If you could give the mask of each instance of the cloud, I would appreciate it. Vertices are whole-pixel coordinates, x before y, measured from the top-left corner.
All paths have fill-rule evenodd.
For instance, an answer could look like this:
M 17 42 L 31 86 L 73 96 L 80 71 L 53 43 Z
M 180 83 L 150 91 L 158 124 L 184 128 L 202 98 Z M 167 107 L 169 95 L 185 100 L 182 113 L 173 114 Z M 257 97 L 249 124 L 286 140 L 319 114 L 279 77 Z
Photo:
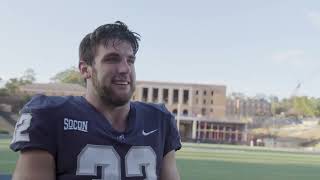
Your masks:
M 307 16 L 309 20 L 312 24 L 318 28 L 320 28 L 320 12 L 315 11 L 311 11 L 307 13 Z
M 302 50 L 297 49 L 295 50 L 289 50 L 281 52 L 274 53 L 271 58 L 273 61 L 274 62 L 278 64 L 283 64 L 299 66 L 300 65 L 305 61 L 305 52 Z

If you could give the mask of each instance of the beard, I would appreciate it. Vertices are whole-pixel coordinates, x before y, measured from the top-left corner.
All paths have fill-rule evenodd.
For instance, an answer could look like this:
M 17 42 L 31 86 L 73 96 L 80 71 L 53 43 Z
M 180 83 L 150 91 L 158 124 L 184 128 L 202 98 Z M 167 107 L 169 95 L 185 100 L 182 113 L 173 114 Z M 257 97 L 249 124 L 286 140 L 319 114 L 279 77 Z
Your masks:
M 105 80 L 104 77 L 100 82 L 97 76 L 97 72 L 95 68 L 93 68 L 92 78 L 92 82 L 95 89 L 99 97 L 105 105 L 111 105 L 115 107 L 122 106 L 128 103 L 130 100 L 132 96 L 135 89 L 135 82 L 133 81 L 130 82 L 130 88 L 128 93 L 124 94 L 122 93 L 120 94 L 114 91 L 116 90 L 111 87 L 112 86 L 112 82 L 111 81 L 109 85 L 104 84 Z

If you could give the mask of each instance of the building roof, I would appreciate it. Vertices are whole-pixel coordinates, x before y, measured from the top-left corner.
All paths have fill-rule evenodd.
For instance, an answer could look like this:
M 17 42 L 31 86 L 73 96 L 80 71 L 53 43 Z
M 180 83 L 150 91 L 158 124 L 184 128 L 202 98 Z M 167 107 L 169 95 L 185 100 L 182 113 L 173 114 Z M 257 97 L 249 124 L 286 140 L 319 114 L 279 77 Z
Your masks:
M 40 89 L 46 91 L 46 90 L 55 91 L 76 91 L 85 92 L 85 87 L 82 86 L 77 84 L 63 83 L 32 83 L 34 84 L 29 84 L 22 86 L 21 87 L 22 90 L 38 90 Z
M 137 86 L 145 85 L 148 86 L 167 86 L 172 87 L 191 88 L 189 87 L 196 88 L 206 88 L 215 89 L 219 90 L 226 91 L 226 86 L 224 85 L 206 84 L 188 83 L 183 83 L 185 82 L 180 83 L 176 82 L 169 82 L 151 81 L 137 81 Z
M 154 81 L 137 81 L 137 85 L 146 84 L 158 85 L 162 85 L 179 86 L 191 86 L 200 87 L 217 88 L 224 88 L 225 90 L 226 86 L 224 85 L 209 84 L 205 83 L 193 83 L 177 82 L 170 82 Z

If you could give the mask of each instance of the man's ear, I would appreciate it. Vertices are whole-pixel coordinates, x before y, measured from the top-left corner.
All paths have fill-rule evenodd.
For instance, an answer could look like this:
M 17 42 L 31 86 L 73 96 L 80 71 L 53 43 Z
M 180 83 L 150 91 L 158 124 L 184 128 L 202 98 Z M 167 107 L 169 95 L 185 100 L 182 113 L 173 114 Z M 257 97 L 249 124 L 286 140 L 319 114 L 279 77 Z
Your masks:
M 86 80 L 91 78 L 91 74 L 92 72 L 91 70 L 91 66 L 90 66 L 85 62 L 81 60 L 79 63 L 79 70 L 82 77 Z

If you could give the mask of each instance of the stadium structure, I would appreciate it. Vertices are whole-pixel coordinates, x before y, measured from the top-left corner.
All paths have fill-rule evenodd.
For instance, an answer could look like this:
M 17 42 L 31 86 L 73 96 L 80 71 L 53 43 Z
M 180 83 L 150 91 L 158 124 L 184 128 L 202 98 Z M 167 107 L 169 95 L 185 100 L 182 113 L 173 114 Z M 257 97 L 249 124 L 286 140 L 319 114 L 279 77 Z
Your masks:
M 226 86 L 222 85 L 205 84 L 185 83 L 162 82 L 148 81 L 137 81 L 136 90 L 132 98 L 133 101 L 140 101 L 148 103 L 163 103 L 171 113 L 175 115 L 177 122 L 177 126 L 183 141 L 189 141 L 221 143 L 239 144 L 243 144 L 247 142 L 247 123 L 243 122 L 236 118 L 226 118 L 226 105 L 227 101 L 226 94 Z M 43 94 L 50 96 L 60 96 L 75 95 L 80 96 L 85 94 L 85 88 L 79 85 L 73 84 L 48 83 L 46 84 L 34 83 L 23 86 L 20 87 L 20 93 L 28 95 Z

